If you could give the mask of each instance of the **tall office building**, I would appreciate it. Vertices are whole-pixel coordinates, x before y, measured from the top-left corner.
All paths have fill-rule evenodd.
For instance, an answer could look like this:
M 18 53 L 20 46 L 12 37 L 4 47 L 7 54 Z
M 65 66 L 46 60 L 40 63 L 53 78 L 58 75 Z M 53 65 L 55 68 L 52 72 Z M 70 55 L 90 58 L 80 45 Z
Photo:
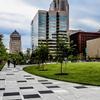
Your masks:
M 17 53 L 21 52 L 21 35 L 15 30 L 12 34 L 11 32 L 10 39 L 10 45 L 9 43 L 10 49 L 10 53 Z
M 46 39 L 47 27 L 47 11 L 41 10 L 40 9 L 36 15 L 35 14 L 34 20 L 33 18 L 31 25 L 32 27 L 31 31 L 32 29 L 32 49 L 36 49 L 36 48 L 38 45 L 38 40 L 40 39 L 44 39 L 45 40 Z
M 51 4 L 50 3 L 50 7 L 49 10 L 58 11 L 64 11 L 69 12 L 69 5 L 67 0 L 53 0 Z
M 67 0 L 53 0 L 53 1 L 50 6 L 49 11 L 41 10 L 38 11 L 38 12 L 33 19 L 31 24 L 32 30 L 31 28 L 32 32 L 32 49 L 35 50 L 37 46 L 38 47 L 41 43 L 41 42 L 45 44 L 48 42 L 48 46 L 50 50 L 50 53 L 54 53 L 56 51 L 57 43 L 57 38 L 58 36 L 63 37 L 63 36 L 67 38 L 67 32 L 69 29 L 69 5 Z

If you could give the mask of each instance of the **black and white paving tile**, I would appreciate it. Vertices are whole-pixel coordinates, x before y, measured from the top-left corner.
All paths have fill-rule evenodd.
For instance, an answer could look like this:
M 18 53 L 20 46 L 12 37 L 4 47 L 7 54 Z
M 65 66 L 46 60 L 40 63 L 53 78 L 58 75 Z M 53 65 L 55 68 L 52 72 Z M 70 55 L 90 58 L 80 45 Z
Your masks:
M 0 73 L 0 100 L 52 100 L 50 99 L 55 100 L 100 100 L 100 87 L 92 86 L 86 86 L 78 84 L 71 83 L 58 81 L 44 78 L 33 75 L 27 73 L 22 70 L 24 66 L 18 66 L 15 68 L 14 69 L 12 64 L 8 69 L 6 64 L 5 66 L 1 72 Z

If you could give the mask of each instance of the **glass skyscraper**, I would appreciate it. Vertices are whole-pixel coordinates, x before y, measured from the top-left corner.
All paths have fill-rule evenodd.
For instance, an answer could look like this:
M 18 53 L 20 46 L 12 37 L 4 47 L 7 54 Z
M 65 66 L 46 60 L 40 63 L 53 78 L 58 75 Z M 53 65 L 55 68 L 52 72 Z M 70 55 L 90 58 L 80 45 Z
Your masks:
M 69 5 L 67 0 L 53 0 L 51 4 L 50 3 L 50 7 L 49 10 L 58 11 L 67 11 L 65 12 L 69 13 Z
M 37 48 L 35 47 L 38 47 L 38 40 L 40 39 L 44 39 L 45 41 L 46 37 L 46 28 L 47 24 L 46 26 L 47 22 L 46 20 L 47 12 L 43 10 L 39 10 L 38 12 L 32 21 L 31 25 L 32 29 L 31 28 L 32 32 L 32 48 L 33 50 Z
M 54 52 L 50 49 L 53 49 L 55 51 L 53 48 L 56 48 L 57 43 L 56 45 L 57 36 L 56 36 L 57 34 L 62 37 L 64 34 L 64 38 L 66 34 L 67 37 L 67 32 L 69 29 L 69 5 L 67 0 L 53 0 L 51 4 L 50 5 L 49 11 L 41 10 L 38 11 L 38 12 L 32 21 L 31 25 L 32 29 L 32 48 L 33 50 L 40 45 L 40 42 L 46 43 L 47 39 L 48 41 L 48 45 L 50 46 L 47 46 L 51 48 L 49 48 L 51 53 L 52 52 Z
M 56 32 L 57 30 L 57 16 L 55 11 L 49 11 L 49 15 L 48 20 L 49 24 L 48 22 L 49 26 L 48 30 L 49 32 L 49 38 L 52 39 L 52 34 Z

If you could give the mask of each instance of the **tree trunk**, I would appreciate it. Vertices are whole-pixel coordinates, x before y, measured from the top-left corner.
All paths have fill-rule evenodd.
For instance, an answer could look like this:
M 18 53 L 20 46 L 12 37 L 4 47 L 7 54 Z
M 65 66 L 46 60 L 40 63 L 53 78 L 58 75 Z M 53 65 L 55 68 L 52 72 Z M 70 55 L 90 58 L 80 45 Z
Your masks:
M 63 74 L 63 70 L 62 65 L 63 63 L 61 61 L 61 74 Z

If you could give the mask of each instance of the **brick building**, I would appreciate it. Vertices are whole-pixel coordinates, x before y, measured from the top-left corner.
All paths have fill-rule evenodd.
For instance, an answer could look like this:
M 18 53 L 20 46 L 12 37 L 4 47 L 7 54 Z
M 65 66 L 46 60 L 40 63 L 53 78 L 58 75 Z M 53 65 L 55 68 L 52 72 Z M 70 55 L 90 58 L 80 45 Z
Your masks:
M 94 39 L 100 37 L 100 32 L 79 32 L 72 34 L 70 37 L 70 38 L 76 46 L 77 55 L 78 53 L 81 57 L 84 56 L 86 57 L 86 51 L 87 53 L 86 45 L 86 41 L 89 40 Z

